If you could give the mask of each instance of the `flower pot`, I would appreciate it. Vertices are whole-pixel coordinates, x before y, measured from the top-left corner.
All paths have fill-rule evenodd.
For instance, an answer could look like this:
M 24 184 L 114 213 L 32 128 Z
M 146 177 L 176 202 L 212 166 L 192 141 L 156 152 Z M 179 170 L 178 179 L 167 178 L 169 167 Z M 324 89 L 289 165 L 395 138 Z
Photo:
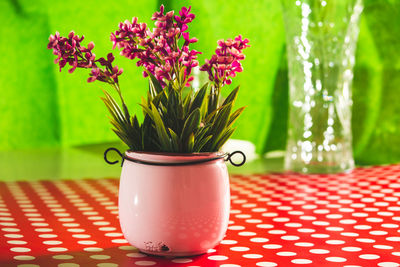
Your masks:
M 201 254 L 214 247 L 223 239 L 228 226 L 230 203 L 229 177 L 223 154 L 217 153 L 176 154 L 164 153 L 131 152 L 126 151 L 123 161 L 119 192 L 119 218 L 122 231 L 128 242 L 144 253 L 165 256 L 184 256 Z

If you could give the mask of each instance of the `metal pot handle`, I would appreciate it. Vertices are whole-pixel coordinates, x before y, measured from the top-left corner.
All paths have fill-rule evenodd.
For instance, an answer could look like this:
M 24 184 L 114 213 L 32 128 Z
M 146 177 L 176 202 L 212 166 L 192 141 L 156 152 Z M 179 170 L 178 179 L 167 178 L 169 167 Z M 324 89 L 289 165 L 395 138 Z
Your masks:
M 111 147 L 107 149 L 104 153 L 104 159 L 108 164 L 113 165 L 119 162 L 119 160 L 112 161 L 108 160 L 107 155 L 110 151 L 114 151 L 118 153 L 118 154 L 121 158 L 121 166 L 122 166 L 125 159 L 133 162 L 147 165 L 160 166 L 178 166 L 191 165 L 203 163 L 207 162 L 224 158 L 225 161 L 229 161 L 233 166 L 237 167 L 241 166 L 246 162 L 246 158 L 245 154 L 241 151 L 235 151 L 231 153 L 227 153 L 223 154 L 220 156 L 212 158 L 196 160 L 195 161 L 181 162 L 162 163 L 154 162 L 143 161 L 141 160 L 131 159 L 127 157 L 123 154 L 116 148 Z M 233 161 L 232 160 L 232 156 L 236 154 L 240 154 L 242 157 L 242 161 L 237 163 Z

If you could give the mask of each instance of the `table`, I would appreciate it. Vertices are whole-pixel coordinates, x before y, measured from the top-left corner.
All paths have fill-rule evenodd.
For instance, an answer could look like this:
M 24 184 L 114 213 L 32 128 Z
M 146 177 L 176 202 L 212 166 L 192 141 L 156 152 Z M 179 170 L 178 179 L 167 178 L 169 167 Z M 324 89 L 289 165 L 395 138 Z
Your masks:
M 318 266 L 400 266 L 400 165 L 390 165 L 355 169 L 351 174 L 323 175 L 304 175 L 291 173 L 273 174 L 235 175 L 231 177 L 232 206 L 228 232 L 220 245 L 201 256 L 180 258 L 163 258 L 144 255 L 128 244 L 121 232 L 118 221 L 117 197 L 118 193 L 118 179 L 91 179 L 23 182 L 0 182 L 0 266 L 58 266 L 62 267 L 87 266 L 109 267 L 116 266 L 219 266 L 224 267 L 247 266 L 295 266 L 299 265 Z

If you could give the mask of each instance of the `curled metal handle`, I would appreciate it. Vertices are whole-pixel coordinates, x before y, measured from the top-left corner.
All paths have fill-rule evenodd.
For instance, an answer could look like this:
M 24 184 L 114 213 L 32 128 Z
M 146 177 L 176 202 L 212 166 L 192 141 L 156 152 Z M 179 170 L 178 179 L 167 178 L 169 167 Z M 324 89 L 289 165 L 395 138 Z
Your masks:
M 243 165 L 246 161 L 246 155 L 241 151 L 234 151 L 234 152 L 227 154 L 227 159 L 226 157 L 225 161 L 229 161 L 233 166 L 238 167 Z M 238 163 L 233 162 L 232 160 L 232 156 L 236 154 L 240 154 L 242 157 L 242 161 Z
M 121 166 L 122 166 L 124 159 L 124 155 L 116 148 L 110 147 L 112 148 L 108 148 L 104 153 L 104 159 L 108 164 L 113 165 L 119 162 L 119 160 L 111 161 L 108 160 L 107 155 L 110 151 L 114 151 L 118 153 L 118 154 L 121 158 Z
M 246 158 L 245 154 L 241 151 L 235 151 L 231 153 L 227 153 L 213 158 L 209 158 L 192 161 L 184 162 L 149 162 L 136 159 L 132 159 L 128 157 L 126 157 L 116 148 L 112 147 L 107 149 L 104 153 L 104 159 L 108 164 L 113 165 L 119 162 L 119 160 L 111 161 L 109 160 L 107 156 L 110 151 L 115 151 L 121 158 L 121 167 L 123 164 L 125 159 L 126 159 L 132 162 L 149 165 L 162 166 L 178 166 L 191 165 L 203 163 L 220 159 L 226 157 L 224 160 L 229 161 L 232 165 L 237 167 L 241 166 L 246 162 Z M 240 154 L 242 157 L 242 161 L 238 163 L 232 161 L 232 156 L 236 154 Z

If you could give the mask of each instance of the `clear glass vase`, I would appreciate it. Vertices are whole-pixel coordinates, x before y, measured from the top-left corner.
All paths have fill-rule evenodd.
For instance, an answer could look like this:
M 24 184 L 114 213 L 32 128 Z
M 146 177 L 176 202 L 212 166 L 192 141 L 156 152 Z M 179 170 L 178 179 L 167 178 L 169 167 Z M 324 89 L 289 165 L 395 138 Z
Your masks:
M 356 45 L 359 29 L 359 18 L 363 8 L 361 0 L 282 0 L 286 32 L 288 65 L 289 71 L 289 112 L 288 137 L 285 160 L 285 168 L 291 171 L 307 173 L 330 173 L 345 172 L 351 170 L 354 166 L 352 147 L 351 116 L 352 97 L 351 88 Z

